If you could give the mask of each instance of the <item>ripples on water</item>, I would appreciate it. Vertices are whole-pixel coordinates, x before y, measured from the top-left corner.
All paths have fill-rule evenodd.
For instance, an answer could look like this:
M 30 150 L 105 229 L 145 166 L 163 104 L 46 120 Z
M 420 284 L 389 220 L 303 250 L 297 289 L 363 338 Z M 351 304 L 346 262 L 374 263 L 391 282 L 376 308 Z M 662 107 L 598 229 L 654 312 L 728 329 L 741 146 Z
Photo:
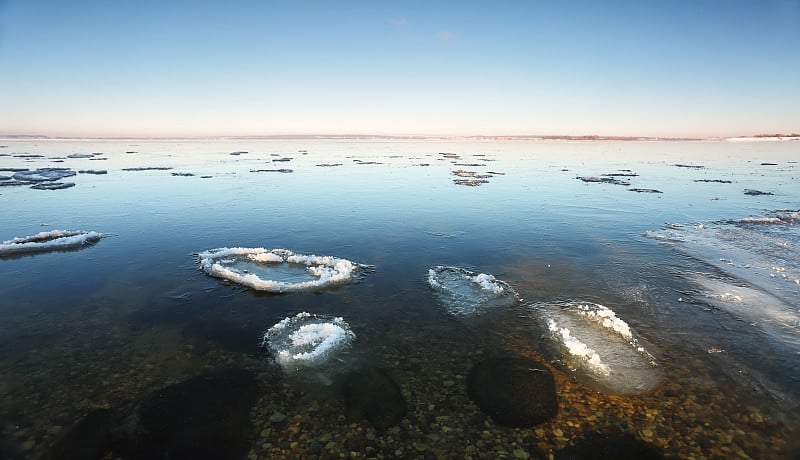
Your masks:
M 40 458 L 86 414 L 113 425 L 100 409 L 153 413 L 147 396 L 213 369 L 236 367 L 255 372 L 262 396 L 250 407 L 249 452 L 261 458 L 338 457 L 338 451 L 367 456 L 448 456 L 542 455 L 577 443 L 590 433 L 628 433 L 671 457 L 748 455 L 754 458 L 779 457 L 797 426 L 800 280 L 796 143 L 744 144 L 708 143 L 339 142 L 129 142 L 4 141 L 0 169 L 68 168 L 85 171 L 100 159 L 106 174 L 71 175 L 76 186 L 62 190 L 33 190 L 22 184 L 0 188 L 2 241 L 59 228 L 90 230 L 113 236 L 83 250 L 5 257 L 0 266 L 0 456 Z M 368 381 L 395 380 L 409 410 L 397 412 L 399 418 L 350 420 L 336 382 L 285 380 L 278 364 L 259 345 L 268 327 L 299 312 L 345 318 L 355 336 L 340 373 L 361 367 Z M 557 355 L 540 305 L 566 305 L 574 302 L 604 305 L 627 324 L 657 363 L 664 380 L 644 393 L 624 396 L 601 391 Z M 202 275 L 195 255 L 211 247 L 292 248 L 302 253 L 331 255 L 375 267 L 355 283 L 321 291 L 272 295 Z M 510 355 L 538 358 L 552 363 L 560 398 L 559 417 L 534 429 L 514 431 L 494 425 L 467 397 L 463 377 L 484 357 Z M 457 266 L 469 273 L 491 273 L 516 291 L 518 299 L 468 319 L 448 313 L 427 281 L 430 267 Z M 602 326 L 583 341 L 604 344 Z M 575 178 L 621 177 L 624 181 L 582 181 Z M 285 174 L 253 172 L 273 169 L 276 157 Z M 631 188 L 663 193 L 630 193 Z M 561 323 L 579 326 L 566 315 Z M 234 381 L 251 382 L 237 373 Z

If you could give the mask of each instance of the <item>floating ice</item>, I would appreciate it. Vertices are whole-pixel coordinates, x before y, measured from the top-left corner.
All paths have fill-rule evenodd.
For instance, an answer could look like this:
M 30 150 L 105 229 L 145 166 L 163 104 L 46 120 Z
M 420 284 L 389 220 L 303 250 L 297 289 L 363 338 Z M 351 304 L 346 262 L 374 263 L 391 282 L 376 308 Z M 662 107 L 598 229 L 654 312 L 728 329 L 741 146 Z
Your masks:
M 786 304 L 800 305 L 800 228 L 797 224 L 800 212 L 792 210 L 780 210 L 761 216 L 753 216 L 735 220 L 690 226 L 672 225 L 665 229 L 645 232 L 645 236 L 660 240 L 680 252 L 717 268 L 776 297 Z M 773 269 L 780 266 L 779 272 Z
M 72 170 L 63 168 L 39 168 L 41 169 L 22 171 L 17 172 L 12 176 L 14 180 L 32 182 L 55 181 L 68 177 L 75 176 L 76 172 Z
M 586 302 L 567 302 L 565 303 L 541 304 L 535 306 L 541 312 L 552 338 L 557 342 L 559 350 L 557 358 L 571 370 L 581 373 L 604 388 L 616 393 L 632 393 L 650 390 L 658 384 L 662 375 L 653 356 L 641 345 L 627 323 L 621 319 L 609 308 L 602 305 Z
M 45 190 L 59 190 L 74 187 L 76 183 L 70 182 L 42 182 L 31 186 L 30 189 Z
M 278 364 L 288 373 L 300 371 L 306 368 L 323 368 L 331 359 L 349 347 L 355 338 L 354 334 L 347 323 L 340 317 L 329 318 L 313 315 L 306 312 L 301 312 L 294 316 L 285 318 L 271 327 L 263 336 L 262 345 L 268 347 Z
M 305 255 L 295 253 L 286 249 L 244 248 L 215 248 L 199 254 L 200 268 L 209 275 L 225 279 L 258 290 L 278 293 L 321 289 L 348 283 L 353 279 L 357 271 L 361 266 L 348 260 L 327 256 Z
M 506 283 L 497 279 L 492 275 L 474 272 L 457 267 L 445 266 L 438 266 L 428 271 L 428 282 L 441 302 L 450 314 L 457 316 L 465 316 L 479 314 L 488 309 L 513 305 L 519 300 L 515 291 Z
M 780 298 L 760 290 L 707 276 L 695 275 L 689 279 L 701 289 L 692 295 L 693 300 L 720 309 L 765 331 L 782 342 L 796 346 L 800 345 L 800 337 L 797 332 L 800 327 L 800 311 Z M 784 271 L 783 267 L 773 267 L 776 274 Z
M 81 247 L 95 243 L 105 235 L 97 232 L 54 230 L 53 231 L 41 232 L 31 236 L 23 237 L 17 237 L 10 240 L 4 241 L 0 245 L 0 256 L 24 253 L 40 252 L 64 249 L 71 249 Z

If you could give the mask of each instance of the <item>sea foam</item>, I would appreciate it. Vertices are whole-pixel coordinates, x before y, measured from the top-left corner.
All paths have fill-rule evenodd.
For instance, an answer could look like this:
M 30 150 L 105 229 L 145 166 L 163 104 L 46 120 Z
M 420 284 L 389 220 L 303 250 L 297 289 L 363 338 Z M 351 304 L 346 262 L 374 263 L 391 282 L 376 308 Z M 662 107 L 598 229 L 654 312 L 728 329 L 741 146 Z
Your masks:
M 212 249 L 199 254 L 200 268 L 209 275 L 231 281 L 256 290 L 278 293 L 322 289 L 348 283 L 352 281 L 360 265 L 345 259 L 335 257 L 297 254 L 286 249 L 244 248 L 237 247 Z

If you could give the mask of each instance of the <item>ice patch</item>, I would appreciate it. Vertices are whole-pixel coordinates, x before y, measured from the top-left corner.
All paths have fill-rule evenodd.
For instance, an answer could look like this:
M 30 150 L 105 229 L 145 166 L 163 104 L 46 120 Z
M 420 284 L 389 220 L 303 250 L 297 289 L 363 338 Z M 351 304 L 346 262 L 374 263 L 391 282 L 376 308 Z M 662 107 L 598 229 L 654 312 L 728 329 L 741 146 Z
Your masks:
M 213 249 L 199 254 L 199 266 L 207 275 L 225 279 L 258 290 L 277 293 L 323 289 L 351 282 L 361 266 L 348 260 L 327 256 L 305 255 L 295 253 L 286 249 L 244 248 L 237 247 Z
M 694 300 L 727 312 L 738 319 L 746 321 L 752 325 L 757 326 L 782 342 L 796 346 L 800 345 L 800 312 L 797 308 L 766 292 L 750 287 L 736 285 L 732 283 L 706 276 L 696 275 L 689 279 L 700 288 L 699 292 L 691 296 Z
M 32 182 L 55 181 L 68 177 L 75 176 L 76 172 L 72 170 L 63 168 L 40 168 L 40 169 L 17 172 L 12 176 L 14 180 Z
M 41 232 L 31 236 L 21 237 L 16 237 L 10 240 L 3 241 L 0 245 L 0 256 L 5 255 L 51 251 L 56 250 L 77 248 L 95 243 L 104 236 L 102 233 L 94 232 L 58 230 Z
M 556 360 L 561 361 L 570 370 L 589 378 L 605 389 L 615 393 L 634 393 L 650 390 L 660 382 L 662 375 L 654 357 L 642 346 L 627 323 L 617 316 L 613 310 L 605 306 L 588 302 L 566 302 L 564 303 L 538 304 L 534 306 L 541 313 L 551 337 L 558 346 Z
M 467 316 L 481 313 L 488 309 L 513 305 L 519 300 L 515 291 L 506 283 L 496 279 L 493 275 L 474 272 L 457 267 L 443 266 L 438 266 L 428 271 L 428 282 L 441 302 L 450 314 L 457 316 Z
M 645 236 L 665 242 L 678 251 L 717 268 L 724 272 L 772 295 L 789 305 L 800 305 L 800 229 L 797 211 L 781 210 L 764 215 L 707 224 L 690 225 L 671 225 L 665 229 L 645 232 Z
M 330 365 L 336 366 L 336 362 L 331 363 L 332 359 L 350 346 L 355 338 L 354 334 L 347 323 L 340 317 L 330 318 L 315 316 L 304 311 L 294 316 L 285 318 L 271 327 L 263 336 L 262 345 L 269 349 L 277 362 L 286 373 L 293 373 L 308 368 L 314 368 L 319 371 Z

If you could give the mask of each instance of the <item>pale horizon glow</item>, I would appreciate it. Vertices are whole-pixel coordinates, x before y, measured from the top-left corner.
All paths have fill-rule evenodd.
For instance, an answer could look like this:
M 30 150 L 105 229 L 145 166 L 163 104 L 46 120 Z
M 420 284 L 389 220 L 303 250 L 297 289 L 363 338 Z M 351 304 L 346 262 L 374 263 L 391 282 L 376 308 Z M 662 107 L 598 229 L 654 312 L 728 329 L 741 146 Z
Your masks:
M 354 134 L 472 136 L 581 135 L 679 137 L 737 136 L 800 132 L 800 105 L 796 100 L 800 42 L 800 0 L 631 2 L 435 2 L 235 2 L 76 2 L 0 0 L 0 135 L 34 135 L 88 137 L 187 137 Z

